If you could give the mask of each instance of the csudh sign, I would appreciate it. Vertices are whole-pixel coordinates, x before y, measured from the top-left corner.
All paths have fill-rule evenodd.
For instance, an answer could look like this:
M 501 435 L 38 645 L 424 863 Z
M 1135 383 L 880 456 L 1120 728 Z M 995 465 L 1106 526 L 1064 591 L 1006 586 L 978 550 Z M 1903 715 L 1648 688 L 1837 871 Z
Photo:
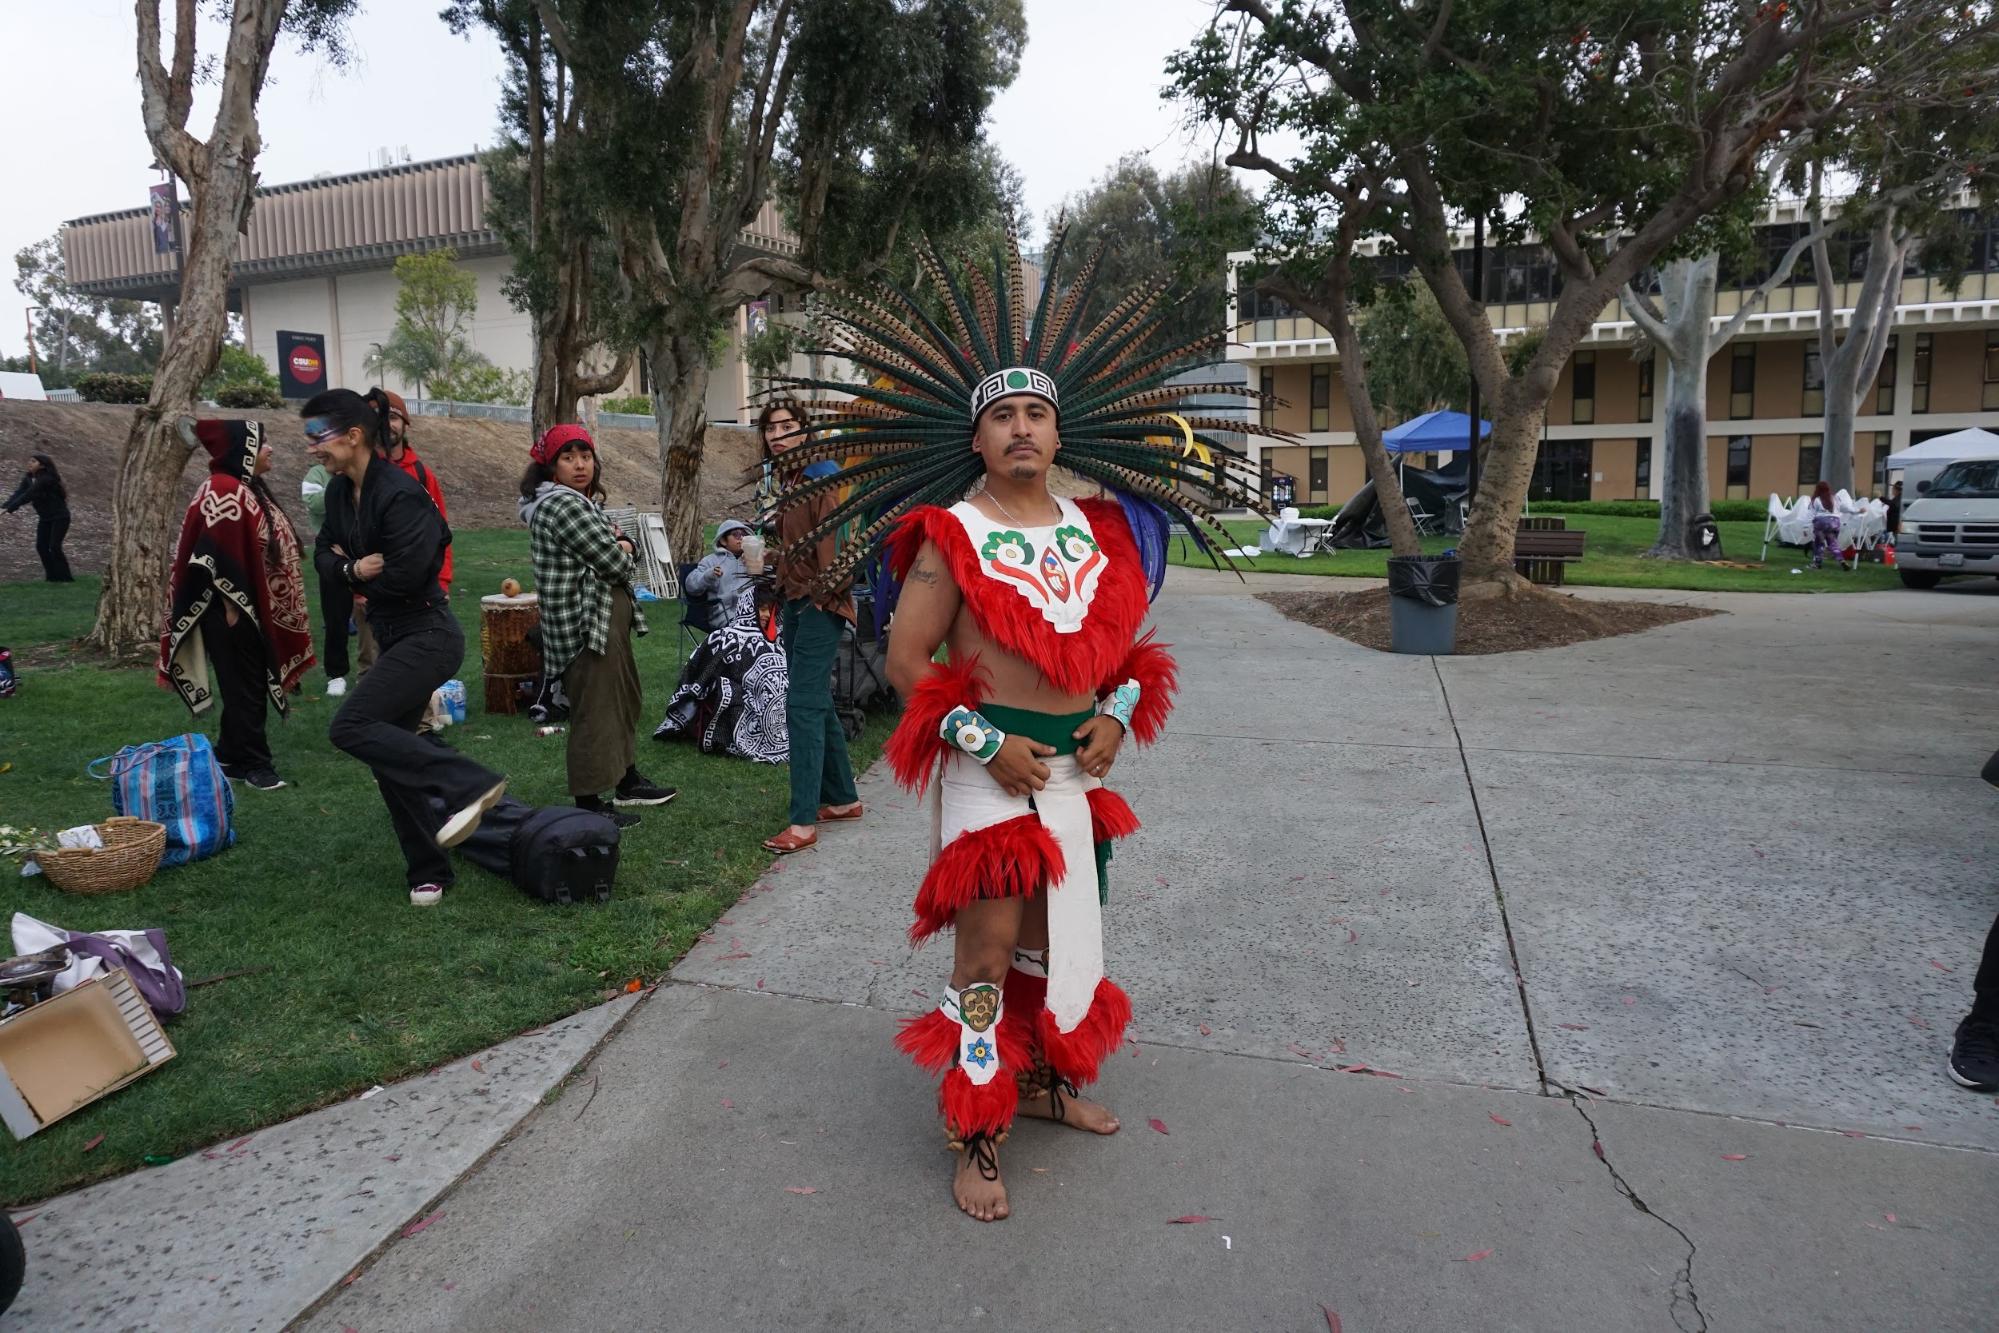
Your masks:
M 279 330 L 276 335 L 279 376 L 282 396 L 288 399 L 305 399 L 316 395 L 327 388 L 325 335 L 318 333 Z

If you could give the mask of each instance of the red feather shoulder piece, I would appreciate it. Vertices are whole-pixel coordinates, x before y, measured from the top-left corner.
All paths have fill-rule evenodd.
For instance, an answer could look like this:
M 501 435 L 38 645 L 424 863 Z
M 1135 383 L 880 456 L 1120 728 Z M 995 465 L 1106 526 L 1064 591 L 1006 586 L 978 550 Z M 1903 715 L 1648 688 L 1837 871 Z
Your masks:
M 891 568 L 898 581 L 904 578 L 925 541 L 936 544 L 983 634 L 1002 649 L 1035 665 L 1055 687 L 1076 694 L 1093 693 L 1125 660 L 1148 610 L 1147 587 L 1137 549 L 1119 504 L 1097 499 L 1071 502 L 1087 521 L 1087 534 L 1066 523 L 1039 546 L 1021 533 L 998 530 L 977 550 L 962 520 L 949 509 L 926 505 L 905 516 L 891 541 Z

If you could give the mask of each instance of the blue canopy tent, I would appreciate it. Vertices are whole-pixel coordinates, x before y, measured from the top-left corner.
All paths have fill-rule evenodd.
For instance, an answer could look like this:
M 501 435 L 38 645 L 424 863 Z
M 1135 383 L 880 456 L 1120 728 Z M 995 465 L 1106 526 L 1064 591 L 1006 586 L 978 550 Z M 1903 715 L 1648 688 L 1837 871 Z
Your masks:
M 1467 414 L 1447 409 L 1422 414 L 1383 433 L 1383 442 L 1388 453 L 1399 455 L 1427 452 L 1464 451 L 1468 443 L 1471 419 Z M 1481 419 L 1478 424 L 1479 437 L 1482 441 L 1491 434 L 1491 423 Z M 1403 470 L 1399 459 L 1398 476 Z

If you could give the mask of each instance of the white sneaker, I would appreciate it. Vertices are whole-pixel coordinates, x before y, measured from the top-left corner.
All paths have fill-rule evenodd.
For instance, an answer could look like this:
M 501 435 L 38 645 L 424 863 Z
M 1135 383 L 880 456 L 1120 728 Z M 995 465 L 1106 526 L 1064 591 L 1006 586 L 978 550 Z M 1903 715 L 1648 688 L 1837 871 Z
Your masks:
M 415 906 L 432 906 L 440 903 L 444 893 L 444 887 L 434 883 L 427 883 L 410 888 L 410 903 Z
M 449 849 L 461 843 L 476 830 L 485 813 L 505 796 L 507 781 L 503 779 L 488 791 L 447 819 L 438 832 L 436 841 L 441 848 Z
M 341 697 L 346 693 L 347 685 L 345 677 L 330 678 L 325 689 L 325 697 Z

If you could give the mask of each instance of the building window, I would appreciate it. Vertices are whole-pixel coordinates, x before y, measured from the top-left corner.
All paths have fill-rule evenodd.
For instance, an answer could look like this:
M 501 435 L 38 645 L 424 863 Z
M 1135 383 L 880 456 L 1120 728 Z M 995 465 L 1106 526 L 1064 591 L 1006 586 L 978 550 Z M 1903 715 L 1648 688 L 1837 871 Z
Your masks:
M 1891 334 L 1888 339 L 1882 362 L 1879 368 L 1876 383 L 1875 413 L 1879 415 L 1891 415 L 1894 410 L 1894 392 L 1897 381 L 1898 367 L 1898 335 Z
M 1893 450 L 1891 431 L 1874 432 L 1872 475 L 1873 489 L 1876 495 L 1885 498 L 1888 492 L 1887 467 L 1887 460 Z
M 1999 330 L 1988 330 L 1986 335 L 1984 359 L 1982 407 L 1988 411 L 1999 407 Z
M 1275 381 L 1274 372 L 1268 368 L 1259 371 L 1259 423 L 1266 427 L 1275 427 Z
M 1325 363 L 1312 365 L 1310 391 L 1310 430 L 1319 432 L 1330 431 L 1330 400 L 1331 366 Z
M 1638 372 L 1638 394 L 1636 419 L 1641 422 L 1649 422 L 1653 420 L 1654 406 L 1654 391 L 1656 358 L 1649 357 L 1639 363 Z
M 1927 413 L 1930 409 L 1930 384 L 1932 363 L 1933 335 L 1929 333 L 1919 333 L 1916 338 L 1912 384 L 1912 396 L 1911 411 L 1915 413 Z
M 1805 350 L 1804 359 L 1802 416 L 1810 417 L 1822 415 L 1824 411 L 1824 384 L 1821 354 L 1818 347 L 1809 347 Z
M 1734 346 L 1731 367 L 1729 415 L 1731 419 L 1745 419 L 1753 415 L 1756 368 L 1756 353 L 1754 343 L 1738 343 Z
M 1749 436 L 1736 436 L 1731 438 L 1728 445 L 1725 484 L 1726 498 L 1748 498 L 1750 466 L 1751 442 Z
M 1645 499 L 1650 497 L 1651 479 L 1652 443 L 1648 440 L 1641 440 L 1637 442 L 1634 488 L 1634 498 Z
M 1314 447 L 1309 452 L 1308 475 L 1308 491 L 1311 498 L 1317 500 L 1326 500 L 1329 487 L 1329 450 L 1324 447 Z
M 1820 477 L 1823 452 L 1823 435 L 1807 435 L 1802 438 L 1798 461 L 1797 482 L 1800 493 L 1808 492 L 1815 486 Z
M 1589 424 L 1594 422 L 1594 407 L 1596 371 L 1595 352 L 1576 352 L 1572 361 L 1572 422 L 1576 424 Z

